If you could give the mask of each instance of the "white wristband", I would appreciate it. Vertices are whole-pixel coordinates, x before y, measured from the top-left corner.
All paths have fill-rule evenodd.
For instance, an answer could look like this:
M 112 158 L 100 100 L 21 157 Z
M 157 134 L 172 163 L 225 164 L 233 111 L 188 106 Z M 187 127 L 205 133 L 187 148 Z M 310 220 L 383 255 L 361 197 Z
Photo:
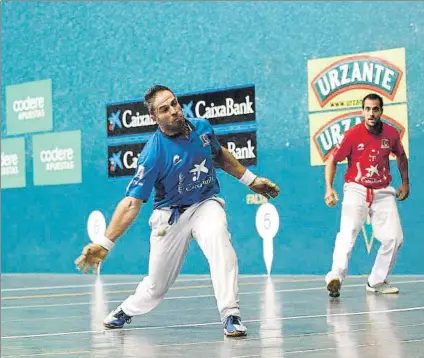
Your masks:
M 245 174 L 244 172 L 243 176 L 238 180 L 242 183 L 248 186 L 250 186 L 256 178 L 257 176 L 250 171 L 251 170 L 246 169 Z
M 103 247 L 104 248 L 109 251 L 114 247 L 115 243 L 106 237 L 107 236 L 102 235 L 95 239 L 94 243 L 99 245 Z

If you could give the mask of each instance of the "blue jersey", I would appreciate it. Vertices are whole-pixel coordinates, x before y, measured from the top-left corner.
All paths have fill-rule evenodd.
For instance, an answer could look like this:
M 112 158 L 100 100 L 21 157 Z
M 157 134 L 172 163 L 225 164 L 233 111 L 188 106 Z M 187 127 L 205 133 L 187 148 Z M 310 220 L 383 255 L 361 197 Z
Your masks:
M 188 206 L 202 201 L 218 194 L 220 190 L 216 175 L 213 159 L 221 152 L 221 147 L 209 122 L 204 119 L 190 119 L 188 123 L 191 129 L 188 139 L 183 135 L 172 137 L 166 135 L 158 129 L 143 148 L 138 160 L 136 173 L 127 188 L 126 195 L 145 201 L 149 198 L 153 188 L 155 188 L 154 209 L 163 207 Z

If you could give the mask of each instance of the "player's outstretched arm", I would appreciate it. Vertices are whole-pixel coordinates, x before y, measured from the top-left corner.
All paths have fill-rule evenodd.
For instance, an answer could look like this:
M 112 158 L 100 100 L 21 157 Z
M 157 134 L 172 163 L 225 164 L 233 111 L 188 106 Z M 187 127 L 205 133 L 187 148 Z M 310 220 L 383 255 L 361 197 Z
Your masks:
M 326 204 L 330 207 L 332 207 L 336 205 L 339 199 L 336 191 L 334 190 L 333 185 L 336 172 L 337 165 L 332 154 L 331 153 L 326 163 L 325 170 L 325 182 L 326 190 L 324 198 Z
M 225 148 L 221 146 L 221 151 L 219 155 L 215 158 L 216 165 L 248 186 L 251 190 L 264 196 L 269 199 L 270 197 L 274 198 L 278 195 L 280 191 L 279 187 L 268 179 L 262 177 L 258 177 L 248 170 Z
M 406 199 L 409 195 L 410 188 L 409 187 L 408 161 L 407 157 L 405 153 L 402 154 L 398 156 L 397 157 L 397 165 L 401 176 L 402 182 L 401 186 L 398 190 L 396 195 L 399 201 L 402 201 Z
M 142 206 L 142 200 L 131 197 L 124 197 L 117 206 L 103 238 L 100 238 L 98 242 L 89 244 L 84 247 L 82 253 L 75 261 L 78 270 L 84 273 L 88 273 L 93 269 L 96 274 L 98 266 L 106 257 L 108 253 L 113 247 L 115 242 L 128 228 L 137 216 Z

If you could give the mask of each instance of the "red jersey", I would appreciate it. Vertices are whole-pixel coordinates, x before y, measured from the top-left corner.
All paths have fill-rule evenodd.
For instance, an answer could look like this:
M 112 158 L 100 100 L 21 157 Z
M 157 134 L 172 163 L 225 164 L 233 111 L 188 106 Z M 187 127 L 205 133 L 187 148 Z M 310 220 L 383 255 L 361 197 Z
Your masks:
M 335 162 L 343 161 L 347 156 L 348 162 L 348 167 L 345 176 L 345 182 L 355 182 L 369 188 L 377 189 L 388 186 L 392 178 L 390 174 L 389 156 L 391 152 L 398 156 L 402 155 L 404 151 L 400 138 L 399 132 L 394 128 L 388 124 L 382 123 L 382 130 L 380 134 L 374 134 L 368 131 L 364 123 L 362 122 L 349 129 L 345 134 L 340 144 L 335 149 L 333 154 Z

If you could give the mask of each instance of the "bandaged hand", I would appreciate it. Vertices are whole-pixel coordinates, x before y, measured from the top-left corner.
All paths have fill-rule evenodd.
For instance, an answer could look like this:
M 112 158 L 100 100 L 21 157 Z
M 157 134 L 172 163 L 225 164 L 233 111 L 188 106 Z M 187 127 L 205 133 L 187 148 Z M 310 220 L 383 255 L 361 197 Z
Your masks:
M 74 262 L 76 265 L 78 270 L 83 273 L 89 273 L 93 269 L 93 273 L 97 273 L 98 268 L 99 264 L 104 260 L 108 253 L 108 250 L 99 245 L 100 244 L 90 243 L 84 247 L 82 253 Z
M 330 188 L 332 189 L 327 189 L 325 195 L 324 199 L 326 204 L 330 207 L 334 207 L 337 203 L 339 199 L 337 192 L 334 189 Z
M 271 197 L 273 198 L 277 197 L 280 191 L 279 187 L 274 183 L 269 180 L 269 179 L 261 177 L 256 177 L 254 181 L 249 186 L 250 189 L 255 192 L 262 195 L 268 199 Z

